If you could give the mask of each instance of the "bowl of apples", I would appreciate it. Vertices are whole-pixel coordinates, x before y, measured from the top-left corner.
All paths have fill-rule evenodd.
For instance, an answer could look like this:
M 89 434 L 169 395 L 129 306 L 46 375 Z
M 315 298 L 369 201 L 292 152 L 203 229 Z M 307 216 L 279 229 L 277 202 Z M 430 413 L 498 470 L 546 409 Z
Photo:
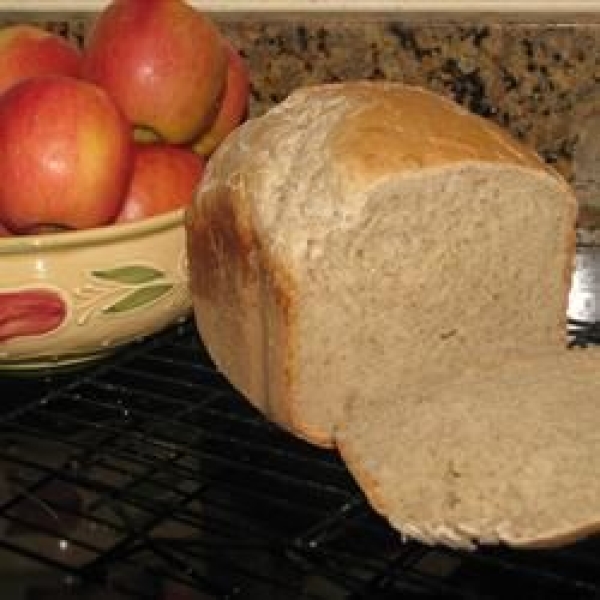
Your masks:
M 248 75 L 243 59 L 206 16 L 182 1 L 149 3 L 138 0 L 123 0 L 110 4 L 98 14 L 82 49 L 55 34 L 25 23 L 0 29 L 0 262 L 0 370 L 41 369 L 85 363 L 154 333 L 190 315 L 184 212 L 202 181 L 206 161 L 226 135 L 244 119 L 249 89 Z M 175 31 L 187 41 L 183 45 L 172 38 Z M 169 48 L 169 61 L 160 54 Z

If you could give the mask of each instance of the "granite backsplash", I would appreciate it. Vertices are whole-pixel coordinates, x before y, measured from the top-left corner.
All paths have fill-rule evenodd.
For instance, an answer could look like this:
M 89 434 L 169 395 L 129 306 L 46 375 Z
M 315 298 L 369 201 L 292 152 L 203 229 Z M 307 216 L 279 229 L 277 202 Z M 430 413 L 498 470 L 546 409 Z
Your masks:
M 313 83 L 357 79 L 397 80 L 424 86 L 451 96 L 472 110 L 496 121 L 526 143 L 533 146 L 574 185 L 582 207 L 581 221 L 591 227 L 600 222 L 594 213 L 600 214 L 600 15 L 583 18 L 537 19 L 533 16 L 497 19 L 490 16 L 434 17 L 430 16 L 333 14 L 293 14 L 287 15 L 212 15 L 222 30 L 239 48 L 250 65 L 252 77 L 251 116 L 259 115 L 282 99 L 296 87 Z M 0 25 L 25 21 L 36 22 L 81 44 L 93 16 L 89 14 L 0 13 Z

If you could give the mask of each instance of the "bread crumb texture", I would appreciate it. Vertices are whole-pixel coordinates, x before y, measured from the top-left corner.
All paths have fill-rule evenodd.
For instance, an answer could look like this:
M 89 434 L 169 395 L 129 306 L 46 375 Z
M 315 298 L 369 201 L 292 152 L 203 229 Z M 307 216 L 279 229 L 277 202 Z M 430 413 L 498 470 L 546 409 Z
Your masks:
M 550 353 L 519 362 L 509 362 L 495 371 L 470 373 L 452 381 L 427 387 L 399 390 L 394 398 L 358 401 L 337 436 L 342 455 L 377 509 L 403 534 L 427 542 L 469 548 L 478 543 L 504 543 L 520 546 L 550 546 L 566 543 L 599 529 L 600 525 L 600 348 Z

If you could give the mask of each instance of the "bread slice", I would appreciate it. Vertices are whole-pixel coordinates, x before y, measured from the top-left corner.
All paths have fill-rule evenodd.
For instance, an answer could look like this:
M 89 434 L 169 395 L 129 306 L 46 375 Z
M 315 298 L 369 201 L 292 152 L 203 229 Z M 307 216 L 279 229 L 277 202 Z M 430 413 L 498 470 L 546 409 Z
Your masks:
M 600 347 L 541 354 L 528 360 L 509 362 L 493 372 L 470 372 L 451 382 L 409 389 L 398 388 L 395 397 L 356 400 L 335 437 L 342 456 L 376 510 L 404 535 L 428 543 L 470 548 L 479 543 L 504 543 L 516 546 L 551 546 L 567 543 L 600 529 Z
M 565 314 L 574 255 L 576 203 L 564 181 L 533 153 L 490 122 L 467 112 L 453 102 L 426 90 L 393 83 L 354 82 L 302 88 L 263 116 L 249 121 L 230 135 L 212 157 L 196 199 L 187 214 L 188 255 L 195 316 L 200 335 L 219 370 L 265 415 L 298 435 L 322 446 L 333 445 L 332 429 L 343 417 L 345 404 L 354 397 L 387 397 L 401 385 L 441 378 L 472 363 L 492 364 L 540 348 L 562 348 L 566 341 Z

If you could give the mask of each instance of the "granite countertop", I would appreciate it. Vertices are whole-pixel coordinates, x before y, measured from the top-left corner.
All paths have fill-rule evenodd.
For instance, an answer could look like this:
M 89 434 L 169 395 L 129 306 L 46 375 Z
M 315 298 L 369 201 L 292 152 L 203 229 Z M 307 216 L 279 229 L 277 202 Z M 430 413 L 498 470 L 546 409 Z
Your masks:
M 494 120 L 535 149 L 573 184 L 582 205 L 582 218 L 593 225 L 594 210 L 600 211 L 600 141 L 600 78 L 600 18 L 566 20 L 536 19 L 532 16 L 500 20 L 489 16 L 460 18 L 382 14 L 293 14 L 283 18 L 262 13 L 254 15 L 212 15 L 222 30 L 241 51 L 250 66 L 252 77 L 251 116 L 259 115 L 285 97 L 296 87 L 314 83 L 358 79 L 397 80 L 424 86 L 452 97 L 472 110 Z M 93 15 L 83 14 L 0 14 L 0 24 L 33 19 L 81 44 Z

